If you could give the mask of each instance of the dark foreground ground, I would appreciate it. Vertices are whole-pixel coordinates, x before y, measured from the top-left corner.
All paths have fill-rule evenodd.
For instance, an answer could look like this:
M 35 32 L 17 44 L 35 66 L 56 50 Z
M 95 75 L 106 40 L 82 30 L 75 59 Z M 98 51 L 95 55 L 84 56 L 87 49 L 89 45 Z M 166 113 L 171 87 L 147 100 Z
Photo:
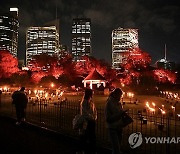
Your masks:
M 81 149 L 79 147 L 79 142 L 70 138 L 66 137 L 62 135 L 57 135 L 54 133 L 50 132 L 37 128 L 36 127 L 25 124 L 21 126 L 16 126 L 14 120 L 0 116 L 0 154 L 71 154 L 80 153 Z M 110 151 L 106 151 L 99 149 L 97 153 L 99 154 L 110 153 Z

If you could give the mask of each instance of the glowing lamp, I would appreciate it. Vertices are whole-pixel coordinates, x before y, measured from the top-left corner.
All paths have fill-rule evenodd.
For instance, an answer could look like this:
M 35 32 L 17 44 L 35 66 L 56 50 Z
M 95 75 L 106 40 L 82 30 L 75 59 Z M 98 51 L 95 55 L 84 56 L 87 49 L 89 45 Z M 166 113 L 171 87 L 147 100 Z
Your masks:
M 37 94 L 37 90 L 34 90 L 34 93 Z
M 45 98 L 49 97 L 48 96 L 48 93 L 45 93 Z
M 8 88 L 5 86 L 4 89 L 4 91 L 7 91 Z
M 155 107 L 157 105 L 153 102 L 152 101 L 152 105 Z
M 173 106 L 170 107 L 174 110 L 176 108 Z
M 166 114 L 166 113 L 163 109 L 162 112 L 161 110 L 162 114 Z
M 149 102 L 146 102 L 146 105 L 149 109 Z
M 50 87 L 51 86 L 53 88 L 55 86 L 54 83 L 51 83 Z

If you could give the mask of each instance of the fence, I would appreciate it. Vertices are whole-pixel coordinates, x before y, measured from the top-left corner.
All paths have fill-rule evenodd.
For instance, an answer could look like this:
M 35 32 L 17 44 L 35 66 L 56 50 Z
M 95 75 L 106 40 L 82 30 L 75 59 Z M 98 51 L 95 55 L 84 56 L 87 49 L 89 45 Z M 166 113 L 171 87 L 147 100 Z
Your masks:
M 173 154 L 177 153 L 180 149 L 178 144 L 166 144 L 168 143 L 160 144 L 147 144 L 143 140 L 143 144 L 139 147 L 135 149 L 131 149 L 129 146 L 128 139 L 130 134 L 136 132 L 141 132 L 143 135 L 143 137 L 175 137 L 180 136 L 180 120 L 175 113 L 170 114 L 165 116 L 158 113 L 152 114 L 145 110 L 129 110 L 128 114 L 133 118 L 134 122 L 126 127 L 123 131 L 123 138 L 122 142 L 123 148 L 128 153 L 143 153 L 152 154 L 159 153 L 168 154 L 173 153 Z M 72 129 L 72 120 L 79 112 L 79 102 L 75 101 L 61 101 L 54 103 L 50 103 L 44 100 L 37 101 L 30 101 L 28 104 L 26 112 L 27 112 L 26 118 L 28 122 L 34 123 L 34 124 L 51 129 L 76 138 L 78 137 L 78 132 Z M 106 147 L 110 148 L 110 143 L 108 137 L 108 133 L 105 125 L 104 112 L 104 106 L 97 108 L 98 117 L 96 123 L 96 127 L 97 143 Z M 15 117 L 15 111 L 14 106 L 12 106 L 8 99 L 4 99 L 1 104 L 0 110 L 0 114 L 8 116 Z

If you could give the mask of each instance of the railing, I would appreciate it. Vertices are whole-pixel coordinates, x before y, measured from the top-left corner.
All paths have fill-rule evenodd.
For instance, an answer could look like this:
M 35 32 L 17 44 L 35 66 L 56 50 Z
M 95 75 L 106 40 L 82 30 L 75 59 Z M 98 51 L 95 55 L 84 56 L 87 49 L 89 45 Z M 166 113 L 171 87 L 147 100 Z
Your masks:
M 128 141 L 129 135 L 135 132 L 141 132 L 144 137 L 175 137 L 180 136 L 180 119 L 173 113 L 167 115 L 163 115 L 159 113 L 154 114 L 149 112 L 145 110 L 133 110 L 128 110 L 128 114 L 133 118 L 134 122 L 126 127 L 123 131 L 122 147 L 129 153 L 145 153 L 150 154 L 161 153 L 165 154 L 176 153 L 180 150 L 178 144 L 147 144 L 143 140 L 143 144 L 139 147 L 135 149 L 130 149 Z M 62 133 L 76 138 L 78 137 L 78 131 L 73 130 L 72 125 L 72 121 L 75 116 L 79 113 L 79 103 L 81 102 L 75 101 L 61 101 L 54 103 L 50 103 L 44 100 L 40 100 L 38 101 L 30 101 L 28 104 L 26 112 L 27 112 L 26 118 L 28 122 L 30 122 L 40 126 L 41 127 L 45 127 Z M 97 108 L 98 117 L 96 123 L 96 127 L 97 143 L 102 145 L 106 147 L 110 147 L 110 144 L 108 136 L 108 130 L 107 132 L 104 116 L 104 106 Z M 13 105 L 8 100 L 4 99 L 1 103 L 0 114 L 8 116 L 15 117 L 15 109 Z

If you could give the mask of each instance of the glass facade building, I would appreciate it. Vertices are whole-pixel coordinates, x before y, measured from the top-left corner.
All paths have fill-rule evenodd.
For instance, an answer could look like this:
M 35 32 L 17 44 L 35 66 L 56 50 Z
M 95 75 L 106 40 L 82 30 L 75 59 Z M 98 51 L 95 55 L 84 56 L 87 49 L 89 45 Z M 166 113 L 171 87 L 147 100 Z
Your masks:
M 136 48 L 138 48 L 138 30 L 136 29 L 131 29 L 117 28 L 119 29 L 114 29 L 112 32 L 112 68 L 116 69 L 120 69 L 120 65 L 124 63 L 126 61 L 127 53 L 129 53 L 131 49 Z
M 12 55 L 17 57 L 18 43 L 18 31 L 19 27 L 18 14 L 18 8 L 10 8 L 10 11 L 6 13 L 0 13 L 0 50 L 8 50 Z
M 43 53 L 47 53 L 49 55 L 58 54 L 59 52 L 59 35 L 56 26 L 50 26 L 48 27 L 29 27 L 27 31 L 26 38 L 26 64 L 28 65 L 34 55 L 38 55 Z
M 75 18 L 77 19 L 73 19 L 72 28 L 72 53 L 73 59 L 74 61 L 78 61 L 81 60 L 81 56 L 90 55 L 91 55 L 91 20 L 88 18 Z

